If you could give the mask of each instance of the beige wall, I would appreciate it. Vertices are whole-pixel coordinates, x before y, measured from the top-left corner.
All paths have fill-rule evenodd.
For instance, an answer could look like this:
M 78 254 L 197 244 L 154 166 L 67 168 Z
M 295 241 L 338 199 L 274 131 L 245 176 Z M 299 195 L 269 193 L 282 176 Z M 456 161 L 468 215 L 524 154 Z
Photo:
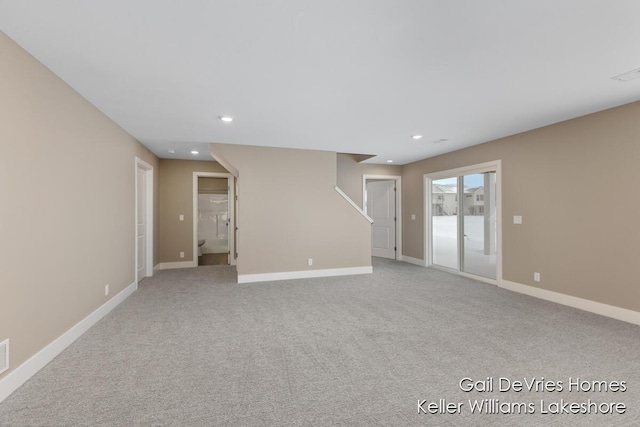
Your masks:
M 357 155 L 339 153 L 337 156 L 337 179 L 338 187 L 354 201 L 358 206 L 363 207 L 362 199 L 363 193 L 363 175 L 385 175 L 402 176 L 402 167 L 395 165 L 387 165 L 360 163 L 357 162 Z
M 198 177 L 198 193 L 209 193 L 213 192 L 217 193 L 224 192 L 228 192 L 228 179 L 224 178 L 220 178 Z
M 503 279 L 624 308 L 640 311 L 640 290 L 638 274 L 633 268 L 640 257 L 640 234 L 636 218 L 640 208 L 640 198 L 635 196 L 640 178 L 640 102 L 630 104 L 407 165 L 403 166 L 403 254 L 420 259 L 424 257 L 423 207 L 424 203 L 423 174 L 460 167 L 498 159 L 502 159 L 503 237 Z M 513 225 L 513 215 L 523 215 L 523 225 Z M 542 282 L 533 282 L 533 271 L 541 272 Z M 418 220 L 410 221 L 410 214 L 416 214 Z
M 193 172 L 209 172 L 228 173 L 219 163 L 212 161 L 201 161 L 160 159 L 159 186 L 159 224 L 160 236 L 159 263 L 193 261 Z M 184 221 L 179 221 L 179 215 L 184 215 Z M 179 253 L 184 252 L 186 257 L 180 258 Z
M 134 225 L 135 155 L 155 166 L 158 160 L 129 135 L 0 31 L 0 148 L 0 261 L 0 340 L 10 339 L 11 370 L 2 374 L 1 379 L 134 281 L 135 232 Z M 111 295 L 105 298 L 104 289 L 106 284 L 110 285 Z
M 229 163 L 238 170 L 239 205 L 238 210 L 238 254 L 237 267 L 239 275 L 338 268 L 371 266 L 370 234 L 371 224 L 351 206 L 334 188 L 336 184 L 336 153 L 323 151 L 286 149 L 218 144 L 211 144 L 211 150 L 213 157 Z M 310 267 L 306 264 L 309 257 L 314 259 L 314 265 Z

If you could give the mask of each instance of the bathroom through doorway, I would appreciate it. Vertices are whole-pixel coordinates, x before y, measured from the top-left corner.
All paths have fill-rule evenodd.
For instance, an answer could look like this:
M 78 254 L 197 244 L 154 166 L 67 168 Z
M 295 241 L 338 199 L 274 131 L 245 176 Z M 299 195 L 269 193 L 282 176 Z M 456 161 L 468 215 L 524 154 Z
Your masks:
M 230 182 L 233 178 L 223 174 L 194 172 L 194 179 L 194 238 L 195 252 L 197 256 L 197 265 L 225 265 L 234 264 L 231 254 L 233 236 L 232 215 L 233 206 L 231 194 L 233 190 Z

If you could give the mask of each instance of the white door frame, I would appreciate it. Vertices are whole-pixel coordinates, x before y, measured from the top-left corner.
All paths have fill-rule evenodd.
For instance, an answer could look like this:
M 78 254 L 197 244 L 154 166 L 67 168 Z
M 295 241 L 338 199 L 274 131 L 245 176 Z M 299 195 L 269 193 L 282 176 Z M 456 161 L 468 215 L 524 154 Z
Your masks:
M 479 164 L 443 171 L 423 175 L 425 192 L 424 203 L 424 246 L 425 262 L 426 266 L 451 272 L 466 277 L 487 283 L 497 285 L 502 282 L 502 209 L 501 160 L 497 160 Z M 431 216 L 432 181 L 445 178 L 449 178 L 455 176 L 487 172 L 490 171 L 496 171 L 496 231 L 497 235 L 496 242 L 496 279 L 487 278 L 480 276 L 436 265 L 433 264 L 433 254 L 431 248 L 432 225 Z
M 236 265 L 236 260 L 234 255 L 235 245 L 233 229 L 235 230 L 234 216 L 235 204 L 235 186 L 234 182 L 235 178 L 231 173 L 197 172 L 193 172 L 193 257 L 192 264 L 194 268 L 198 266 L 197 246 L 198 238 L 198 177 L 221 178 L 226 178 L 228 182 L 228 192 L 229 210 L 228 214 L 229 220 L 228 231 L 228 249 L 229 253 L 228 257 L 229 265 Z
M 402 181 L 401 176 L 389 175 L 373 175 L 363 174 L 362 185 L 362 210 L 367 214 L 366 203 L 366 184 L 367 180 L 391 180 L 395 181 L 396 193 L 396 243 L 395 260 L 402 260 L 402 205 L 401 201 L 402 187 Z
M 154 257 L 153 244 L 153 197 L 154 179 L 153 166 L 136 156 L 134 172 L 135 179 L 134 183 L 135 187 L 135 213 L 134 217 L 135 245 L 135 259 L 134 263 L 135 279 L 136 285 L 138 280 L 138 234 L 137 230 L 138 224 L 138 170 L 144 171 L 146 180 L 146 199 L 145 203 L 146 211 L 145 226 L 146 224 L 145 237 L 146 252 L 145 267 L 145 277 L 152 277 L 154 269 L 153 261 Z

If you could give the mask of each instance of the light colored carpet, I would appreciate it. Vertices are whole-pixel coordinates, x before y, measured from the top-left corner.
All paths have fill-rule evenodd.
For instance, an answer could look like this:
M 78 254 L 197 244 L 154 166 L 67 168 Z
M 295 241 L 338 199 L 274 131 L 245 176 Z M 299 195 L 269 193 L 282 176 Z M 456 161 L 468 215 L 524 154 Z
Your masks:
M 405 263 L 375 259 L 373 275 L 246 284 L 236 284 L 233 267 L 218 266 L 165 271 L 143 281 L 136 292 L 0 405 L 0 426 L 265 425 L 640 425 L 640 327 L 506 291 L 450 274 Z M 514 380 L 541 378 L 565 383 L 564 392 L 463 392 L 457 384 L 466 376 L 477 380 L 504 377 Z M 624 402 L 628 408 L 625 415 L 540 415 L 539 400 L 585 402 L 590 398 L 597 402 Z M 467 400 L 495 398 L 503 402 L 533 402 L 536 406 L 534 415 L 471 414 Z M 626 392 L 566 392 L 569 377 L 591 380 L 626 381 Z M 417 414 L 419 400 L 439 401 L 463 402 L 462 414 L 448 415 Z

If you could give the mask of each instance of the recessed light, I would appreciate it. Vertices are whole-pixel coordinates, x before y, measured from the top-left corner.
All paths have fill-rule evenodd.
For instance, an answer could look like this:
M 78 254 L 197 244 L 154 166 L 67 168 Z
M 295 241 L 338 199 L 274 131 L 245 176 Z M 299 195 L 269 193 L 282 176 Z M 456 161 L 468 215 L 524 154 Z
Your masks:
M 389 163 L 393 163 L 393 160 L 388 160 L 385 162 Z
M 227 123 L 229 123 L 233 121 L 234 119 L 233 117 L 229 116 L 219 116 L 219 119 L 224 122 Z
M 170 149 L 169 148 L 168 153 L 173 154 L 175 153 L 175 150 L 174 149 Z
M 199 153 L 199 151 L 195 150 L 191 150 L 190 153 L 194 155 L 200 154 Z
M 633 70 L 616 76 L 612 77 L 612 79 L 625 82 L 640 78 L 640 68 Z
M 422 138 L 424 136 L 420 135 L 415 134 L 417 135 L 412 135 L 411 138 L 415 140 L 418 140 Z

